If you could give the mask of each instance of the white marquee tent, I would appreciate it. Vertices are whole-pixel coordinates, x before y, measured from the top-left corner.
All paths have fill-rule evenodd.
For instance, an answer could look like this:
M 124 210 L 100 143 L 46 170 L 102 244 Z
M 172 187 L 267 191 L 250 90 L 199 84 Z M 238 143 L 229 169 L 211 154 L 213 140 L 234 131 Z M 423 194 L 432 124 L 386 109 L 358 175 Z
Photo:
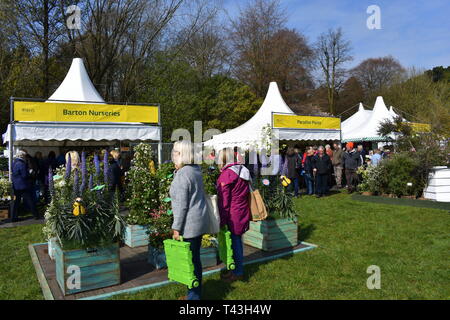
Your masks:
M 382 97 L 378 95 L 373 110 L 365 110 L 361 103 L 360 104 L 358 112 L 353 115 L 349 118 L 342 122 L 342 142 L 346 142 L 353 141 L 351 142 L 371 141 L 375 142 L 386 141 L 388 138 L 380 136 L 377 132 L 382 122 L 388 120 L 392 120 L 397 116 L 392 107 L 388 110 Z
M 53 148 L 63 146 L 79 146 L 112 145 L 116 141 L 161 141 L 161 127 L 158 125 L 151 125 L 142 123 L 108 122 L 78 122 L 74 123 L 64 122 L 50 122 L 28 121 L 14 122 L 12 119 L 5 134 L 3 134 L 3 142 L 8 144 L 8 150 L 10 141 L 13 141 L 14 147 L 22 147 L 26 146 L 28 151 L 35 149 L 42 150 L 42 147 Z M 46 102 L 59 103 L 73 103 L 106 104 L 103 99 L 95 88 L 90 79 L 81 58 L 75 58 L 72 62 L 71 66 L 65 78 L 59 87 Z
M 263 103 L 260 108 L 252 118 L 240 126 L 223 133 L 214 136 L 203 144 L 208 147 L 212 147 L 217 150 L 226 147 L 232 147 L 237 146 L 244 150 L 250 147 L 260 148 L 263 144 L 264 135 L 263 128 L 272 126 L 272 117 L 273 113 L 291 114 L 295 114 L 284 101 L 279 90 L 276 82 L 271 82 L 267 94 Z M 340 130 L 325 130 L 303 129 L 273 129 L 274 136 L 278 136 L 279 140 L 340 140 Z

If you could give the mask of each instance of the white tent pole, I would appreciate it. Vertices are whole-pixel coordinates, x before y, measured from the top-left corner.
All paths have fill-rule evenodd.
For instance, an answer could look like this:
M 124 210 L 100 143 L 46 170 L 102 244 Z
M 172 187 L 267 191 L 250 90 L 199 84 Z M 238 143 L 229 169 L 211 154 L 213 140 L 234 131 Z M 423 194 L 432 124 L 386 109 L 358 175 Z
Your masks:
M 159 133 L 158 151 L 158 166 L 161 167 L 162 161 L 162 134 L 161 117 L 161 107 L 162 106 L 158 105 L 158 117 Z
M 12 182 L 12 170 L 13 152 L 14 144 L 13 140 L 14 120 L 14 108 L 13 110 L 14 102 L 14 98 L 10 96 L 10 125 L 9 140 L 8 144 L 9 152 L 8 166 L 9 170 L 9 181 Z

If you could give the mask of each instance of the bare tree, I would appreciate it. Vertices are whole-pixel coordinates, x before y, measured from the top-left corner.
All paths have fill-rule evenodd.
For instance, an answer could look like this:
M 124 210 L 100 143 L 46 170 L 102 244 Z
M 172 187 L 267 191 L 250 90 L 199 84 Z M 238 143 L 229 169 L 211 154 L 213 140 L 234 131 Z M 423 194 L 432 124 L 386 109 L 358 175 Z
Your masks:
M 64 22 L 56 0 L 20 0 L 18 1 L 2 0 L 2 10 L 6 10 L 9 13 L 3 16 L 8 19 L 8 26 L 13 29 L 11 34 L 15 43 L 26 48 L 35 56 L 41 57 L 41 65 L 43 81 L 42 82 L 42 95 L 48 97 L 49 93 L 50 71 L 50 57 L 53 51 L 58 45 L 57 41 L 61 36 L 63 28 L 62 26 Z
M 366 59 L 350 71 L 353 76 L 358 79 L 367 94 L 379 91 L 384 87 L 390 86 L 392 84 L 405 73 L 405 70 L 399 62 L 391 56 L 384 57 Z
M 345 74 L 346 72 L 343 66 L 347 62 L 352 60 L 351 51 L 351 45 L 349 41 L 345 40 L 341 27 L 335 30 L 331 29 L 327 32 L 320 35 L 315 45 L 316 54 L 319 65 L 323 75 L 323 82 L 327 90 L 327 95 L 330 114 L 335 114 L 335 105 L 336 103 L 335 98 L 341 87 L 345 79 Z

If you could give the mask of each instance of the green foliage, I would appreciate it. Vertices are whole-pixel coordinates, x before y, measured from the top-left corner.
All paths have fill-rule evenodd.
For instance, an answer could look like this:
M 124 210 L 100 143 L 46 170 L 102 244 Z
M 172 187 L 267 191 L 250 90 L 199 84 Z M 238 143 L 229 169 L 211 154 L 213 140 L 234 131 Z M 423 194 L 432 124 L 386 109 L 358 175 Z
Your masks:
M 398 196 L 409 195 L 414 195 L 419 196 L 421 195 L 426 182 L 418 173 L 418 170 L 421 164 L 415 157 L 411 157 L 410 153 L 403 152 L 395 154 L 387 161 L 383 162 L 384 169 L 388 177 L 387 184 L 387 191 Z
M 11 199 L 11 193 L 10 195 L 11 189 L 11 184 L 8 178 L 6 177 L 0 177 L 0 204 L 4 204 L 8 203 Z
M 263 176 L 255 182 L 255 188 L 259 190 L 266 206 L 268 211 L 268 219 L 282 219 L 286 218 L 291 219 L 295 219 L 299 214 L 296 210 L 293 203 L 293 194 L 287 191 L 285 187 L 283 187 L 279 179 L 279 176 Z
M 201 167 L 202 168 L 203 180 L 205 191 L 207 194 L 211 195 L 215 195 L 217 194 L 216 183 L 218 178 L 220 174 L 220 171 L 218 167 L 214 164 L 209 164 L 203 163 Z
M 175 168 L 173 162 L 161 164 L 159 168 L 156 173 L 159 183 L 159 193 L 158 197 L 159 201 L 161 207 L 168 212 L 171 213 L 171 201 L 169 192 L 171 184 L 173 180 Z
M 385 187 L 387 183 L 387 179 L 388 177 L 386 173 L 386 167 L 381 164 L 377 166 L 368 166 L 367 168 L 361 167 L 358 169 L 358 173 L 362 175 L 362 182 L 358 186 L 358 190 L 364 192 L 370 192 L 374 194 L 381 194 L 385 191 Z
M 125 224 L 119 212 L 118 194 L 111 194 L 107 188 L 96 186 L 92 189 L 86 189 L 80 193 L 74 191 L 74 176 L 78 174 L 78 170 L 73 170 L 69 177 L 63 177 L 64 166 L 57 169 L 54 181 L 54 188 L 51 201 L 47 208 L 45 215 L 46 221 L 43 231 L 47 238 L 53 237 L 57 237 L 63 248 L 67 250 L 74 249 L 98 247 L 110 244 L 121 240 Z M 76 200 L 85 208 L 85 212 L 75 209 L 75 205 Z
M 149 245 L 154 248 L 161 249 L 163 248 L 163 241 L 171 237 L 171 227 L 173 223 L 173 215 L 168 213 L 162 206 L 160 209 L 154 210 L 150 213 L 151 220 L 150 224 L 150 228 L 148 232 L 149 238 Z
M 159 208 L 159 183 L 158 178 L 154 172 L 152 174 L 151 165 L 153 154 L 150 144 L 141 143 L 134 148 L 134 156 L 131 167 L 127 174 L 127 185 L 129 197 L 128 198 L 126 204 L 129 209 L 129 214 L 126 218 L 126 222 L 131 225 L 148 225 L 150 221 L 149 211 Z

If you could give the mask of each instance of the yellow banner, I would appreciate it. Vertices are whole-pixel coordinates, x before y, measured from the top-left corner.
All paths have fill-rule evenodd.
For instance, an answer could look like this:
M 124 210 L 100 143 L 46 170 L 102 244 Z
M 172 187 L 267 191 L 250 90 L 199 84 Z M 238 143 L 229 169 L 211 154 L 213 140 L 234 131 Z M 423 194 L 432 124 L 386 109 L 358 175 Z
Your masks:
M 305 116 L 285 114 L 273 114 L 273 128 L 287 128 L 310 129 L 329 129 L 340 130 L 340 118 L 332 117 Z
M 55 103 L 24 101 L 14 101 L 14 121 L 31 121 L 54 122 L 131 122 L 154 123 L 158 123 L 158 106 L 128 105 L 96 104 Z
M 431 126 L 429 124 L 419 123 L 414 123 L 410 122 L 412 123 L 407 123 L 413 128 L 411 129 L 415 132 L 430 132 L 431 130 Z

